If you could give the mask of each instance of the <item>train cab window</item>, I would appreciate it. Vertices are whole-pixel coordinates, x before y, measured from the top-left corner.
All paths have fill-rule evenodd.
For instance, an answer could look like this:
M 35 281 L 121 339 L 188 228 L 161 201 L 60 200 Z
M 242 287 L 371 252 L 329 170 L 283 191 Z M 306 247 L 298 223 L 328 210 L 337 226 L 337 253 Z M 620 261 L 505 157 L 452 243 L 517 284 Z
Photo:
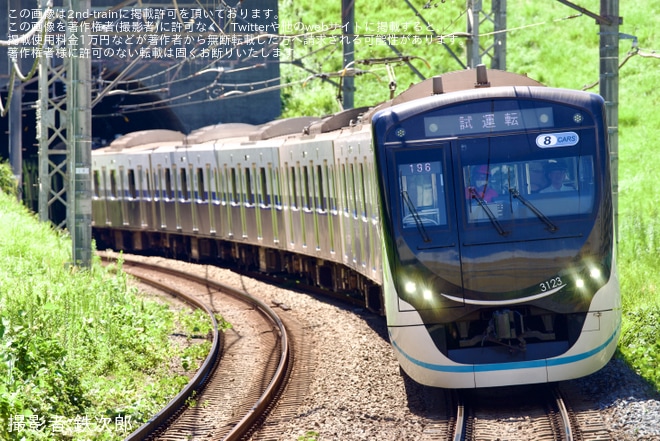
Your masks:
M 489 164 L 474 164 L 462 166 L 468 223 L 505 220 L 540 219 L 546 222 L 553 217 L 560 216 L 588 214 L 592 211 L 594 200 L 594 173 L 592 156 L 559 157 L 558 158 L 521 160 L 513 162 L 496 162 Z
M 402 225 L 404 229 L 417 228 L 421 225 L 428 227 L 446 225 L 447 220 L 445 190 L 441 162 L 437 160 L 411 163 L 399 163 L 398 170 L 401 199 Z

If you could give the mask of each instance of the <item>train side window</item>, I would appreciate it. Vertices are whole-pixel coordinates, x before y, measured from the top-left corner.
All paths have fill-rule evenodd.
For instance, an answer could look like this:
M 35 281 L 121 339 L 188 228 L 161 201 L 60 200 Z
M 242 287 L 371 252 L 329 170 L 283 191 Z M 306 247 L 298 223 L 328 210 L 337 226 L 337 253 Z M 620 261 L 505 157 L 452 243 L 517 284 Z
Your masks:
M 101 175 L 102 181 L 102 193 L 103 198 L 108 198 L 109 196 L 108 179 L 108 172 L 107 170 L 104 166 L 102 169 L 102 177 Z
M 311 209 L 311 199 L 309 181 L 309 170 L 307 166 L 303 166 L 302 169 L 301 175 L 303 195 L 302 196 L 302 207 L 306 209 Z
M 374 166 L 373 162 L 366 162 L 367 173 L 364 184 L 365 186 L 366 202 L 367 212 L 367 216 L 372 219 L 377 219 L 377 209 L 375 193 L 374 172 Z
M 200 201 L 204 202 L 208 200 L 205 186 L 204 177 L 204 169 L 200 167 L 195 171 L 197 171 L 196 175 L 197 181 L 197 197 Z M 207 163 L 206 168 L 211 168 Z
M 113 198 L 117 198 L 118 194 L 117 177 L 117 170 L 114 169 L 110 171 L 110 196 Z
M 346 169 L 346 165 L 341 163 L 340 168 L 340 194 L 341 196 L 340 205 L 346 215 L 349 213 L 348 188 L 349 187 L 348 180 L 348 175 Z
M 211 171 L 213 177 L 212 180 L 209 191 L 211 192 L 211 199 L 216 203 L 220 201 L 220 192 L 221 188 L 220 175 L 220 170 L 217 168 L 212 168 Z
M 127 193 L 128 198 L 133 199 L 137 198 L 136 197 L 136 192 L 135 173 L 133 169 L 128 169 L 127 172 L 128 194 Z
M 326 171 L 326 177 L 328 192 L 327 190 L 328 198 L 328 209 L 333 211 L 337 211 L 336 189 L 335 185 L 336 168 L 334 164 L 329 164 L 325 163 Z
M 249 167 L 245 167 L 245 191 L 244 200 L 247 204 L 252 205 L 254 204 L 255 200 L 254 187 L 252 179 L 253 179 L 253 173 Z
M 231 202 L 234 203 L 239 203 L 238 188 L 238 181 L 237 177 L 236 170 L 235 168 L 231 168 L 230 173 L 229 192 L 231 196 Z
M 180 172 L 181 186 L 181 193 L 180 198 L 183 200 L 188 200 L 189 189 L 188 188 L 187 170 L 185 168 L 181 168 Z
M 358 182 L 360 186 L 360 192 L 362 216 L 366 218 L 367 216 L 367 196 L 366 198 L 367 183 L 363 176 L 365 176 L 364 171 L 364 164 L 360 162 L 359 167 L 359 175 Z
M 317 189 L 318 201 L 316 205 L 319 209 L 323 212 L 327 211 L 327 198 L 325 190 L 324 192 L 325 179 L 325 175 L 324 170 L 327 170 L 327 163 L 328 162 L 324 161 L 324 166 L 318 165 L 316 168 L 316 177 L 315 182 Z
M 100 188 L 99 190 L 100 184 L 100 174 L 98 170 L 94 170 L 93 173 L 93 193 L 94 197 L 99 198 L 100 196 Z
M 143 171 L 141 166 L 137 166 L 137 176 L 135 176 L 135 171 L 134 174 L 134 182 L 133 184 L 134 197 L 140 199 L 143 197 Z
M 272 199 L 271 204 L 276 207 L 281 207 L 280 179 L 279 176 L 279 168 L 272 164 L 268 164 L 268 176 L 270 188 L 269 192 Z
M 126 187 L 125 182 L 126 178 L 125 177 L 126 173 L 124 167 L 119 167 L 118 178 L 118 185 L 117 189 L 118 191 L 118 195 L 121 199 L 125 199 L 127 195 L 126 194 Z
M 268 182 L 267 175 L 265 167 L 259 167 L 259 199 L 258 203 L 262 206 L 266 207 L 270 207 L 271 203 L 268 188 Z
M 291 166 L 290 169 L 289 181 L 291 190 L 290 195 L 290 206 L 294 209 L 298 207 L 297 200 L 297 193 L 298 195 L 297 187 L 296 170 L 294 166 Z
M 221 174 L 220 178 L 221 196 L 222 203 L 227 204 L 229 203 L 229 169 L 226 163 L 223 169 L 220 174 Z
M 159 200 L 163 199 L 162 188 L 162 183 L 163 175 L 162 168 L 159 164 L 156 171 L 156 175 L 154 178 L 154 192 L 155 198 Z
M 172 182 L 171 173 L 171 169 L 166 167 L 165 172 L 165 198 L 170 200 L 174 199 L 173 189 Z
M 151 174 L 149 170 L 148 169 L 144 171 L 146 183 L 147 185 L 147 191 L 146 198 L 149 200 L 153 199 L 153 191 L 152 187 Z
M 353 163 L 349 163 L 348 166 L 348 178 L 347 183 L 349 187 L 348 189 L 349 205 L 349 210 L 355 218 L 357 216 L 356 197 L 355 175 L 355 171 Z

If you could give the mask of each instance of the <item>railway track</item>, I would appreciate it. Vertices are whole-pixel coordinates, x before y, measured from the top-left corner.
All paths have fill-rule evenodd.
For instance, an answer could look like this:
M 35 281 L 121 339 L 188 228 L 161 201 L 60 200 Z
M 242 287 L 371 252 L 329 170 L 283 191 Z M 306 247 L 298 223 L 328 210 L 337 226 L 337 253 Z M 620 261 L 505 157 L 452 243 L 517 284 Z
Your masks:
M 241 440 L 255 432 L 275 407 L 275 401 L 281 396 L 293 369 L 293 351 L 285 324 L 273 309 L 254 296 L 208 279 L 167 267 L 155 267 L 124 258 L 123 269 L 141 281 L 207 312 L 213 321 L 214 335 L 212 348 L 207 358 L 189 384 L 161 411 L 127 437 L 126 441 L 151 440 L 182 440 L 208 439 Z M 214 315 L 218 311 L 235 327 L 221 338 Z
M 595 412 L 584 409 L 578 412 L 573 410 L 557 385 L 535 385 L 512 388 L 499 388 L 490 390 L 462 391 L 452 394 L 455 418 L 451 422 L 445 439 L 453 441 L 498 441 L 502 440 L 569 441 L 599 441 L 611 439 L 600 418 L 593 418 Z M 584 417 L 591 414 L 591 418 Z

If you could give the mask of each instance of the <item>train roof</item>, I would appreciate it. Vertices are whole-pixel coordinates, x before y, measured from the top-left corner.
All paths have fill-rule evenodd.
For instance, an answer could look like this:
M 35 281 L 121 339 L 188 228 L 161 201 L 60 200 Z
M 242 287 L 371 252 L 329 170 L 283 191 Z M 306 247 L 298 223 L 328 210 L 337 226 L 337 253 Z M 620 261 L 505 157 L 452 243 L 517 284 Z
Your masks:
M 414 85 L 396 97 L 391 101 L 391 105 L 395 105 L 401 103 L 433 95 L 482 88 L 506 86 L 543 86 L 543 84 L 524 75 L 498 70 L 478 66 L 476 69 L 457 71 L 451 72 L 433 77 Z
M 371 117 L 377 111 L 400 104 L 436 95 L 469 90 L 508 86 L 544 86 L 543 84 L 524 75 L 493 69 L 487 69 L 483 64 L 476 67 L 478 68 L 450 72 L 430 78 L 413 85 L 396 97 L 373 108 L 363 116 L 363 120 L 370 121 Z
M 363 114 L 371 108 L 368 107 L 358 108 L 348 109 L 326 117 L 311 125 L 305 133 L 310 135 L 329 132 L 341 129 L 342 128 L 352 126 L 358 122 L 362 114 Z
M 116 139 L 106 147 L 102 149 L 107 152 L 116 151 L 122 151 L 128 149 L 139 149 L 139 150 L 158 147 L 164 143 L 173 144 L 183 144 L 185 137 L 183 133 L 176 131 L 164 129 L 152 129 L 134 132 L 126 134 Z
M 259 127 L 251 124 L 243 123 L 222 123 L 200 128 L 193 131 L 186 137 L 186 144 L 191 145 L 232 138 L 243 137 L 247 137 Z
M 261 126 L 255 131 L 251 133 L 249 137 L 250 141 L 254 141 L 265 140 L 277 137 L 295 134 L 301 134 L 311 125 L 320 120 L 318 117 L 309 117 L 298 117 L 275 120 Z

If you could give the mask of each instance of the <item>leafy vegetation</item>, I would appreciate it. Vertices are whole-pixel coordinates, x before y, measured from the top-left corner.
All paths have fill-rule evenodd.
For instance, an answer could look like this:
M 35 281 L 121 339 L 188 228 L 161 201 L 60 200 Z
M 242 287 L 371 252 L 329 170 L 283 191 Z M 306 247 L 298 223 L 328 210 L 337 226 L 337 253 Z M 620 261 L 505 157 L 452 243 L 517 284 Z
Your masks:
M 0 164 L 0 191 L 10 195 L 17 196 L 17 188 L 18 188 L 16 180 L 10 167 L 6 161 L 2 161 Z
M 167 305 L 142 299 L 128 283 L 127 275 L 121 271 L 121 264 L 106 269 L 96 260 L 89 271 L 69 266 L 71 246 L 69 238 L 40 222 L 12 197 L 0 191 L 0 331 L 0 439 L 34 440 L 79 439 L 111 440 L 122 439 L 162 408 L 188 381 L 188 376 L 172 374 L 171 368 L 176 360 L 180 360 L 181 371 L 196 368 L 208 352 L 208 343 L 180 348 L 170 343 L 168 337 L 176 329 L 191 336 L 207 335 L 210 324 L 207 317 L 187 311 L 173 313 Z
M 656 172 L 660 167 L 660 161 L 655 144 L 655 132 L 660 125 L 660 92 L 656 86 L 660 81 L 659 59 L 643 54 L 656 54 L 660 47 L 660 34 L 653 18 L 660 9 L 660 0 L 650 0 L 641 6 L 632 2 L 620 2 L 621 32 L 620 47 L 618 148 L 619 152 L 618 210 L 619 242 L 618 258 L 623 304 L 623 323 L 618 355 L 652 384 L 660 390 L 660 271 L 660 218 L 657 206 Z M 377 2 L 355 1 L 356 33 L 361 35 L 355 43 L 355 68 L 368 72 L 355 77 L 355 106 L 374 105 L 389 98 L 390 83 L 397 84 L 396 94 L 420 79 L 404 62 L 391 62 L 389 75 L 385 64 L 365 64 L 362 60 L 398 56 L 382 39 L 370 38 L 367 34 L 390 35 L 390 41 L 403 55 L 413 57 L 410 64 L 426 77 L 462 69 L 449 51 L 466 64 L 466 39 L 457 35 L 466 31 L 467 14 L 465 0 L 413 0 L 409 1 L 447 46 L 426 43 L 427 28 L 406 2 L 382 0 Z M 599 28 L 594 19 L 556 1 L 536 2 L 509 0 L 507 4 L 506 70 L 527 75 L 549 86 L 587 90 L 598 93 L 599 67 Z M 342 70 L 342 48 L 328 39 L 301 37 L 293 30 L 287 33 L 296 36 L 283 53 L 282 78 L 297 85 L 283 91 L 284 116 L 323 114 L 338 111 L 339 78 L 314 75 L 336 73 Z M 342 24 L 340 2 L 314 2 L 310 0 L 281 0 L 280 5 L 280 23 L 285 34 L 289 23 L 310 26 L 324 24 Z M 481 47 L 492 44 L 492 25 L 485 21 L 481 26 Z M 600 12 L 600 1 L 582 0 L 580 6 L 595 13 Z M 422 44 L 418 44 L 413 35 L 422 35 Z M 490 2 L 484 2 L 483 8 L 490 8 Z M 489 58 L 483 57 L 483 63 L 489 65 Z M 412 38 L 400 38 L 406 34 Z
M 305 434 L 297 438 L 297 441 L 317 441 L 319 438 L 319 433 L 315 431 L 307 431 Z

